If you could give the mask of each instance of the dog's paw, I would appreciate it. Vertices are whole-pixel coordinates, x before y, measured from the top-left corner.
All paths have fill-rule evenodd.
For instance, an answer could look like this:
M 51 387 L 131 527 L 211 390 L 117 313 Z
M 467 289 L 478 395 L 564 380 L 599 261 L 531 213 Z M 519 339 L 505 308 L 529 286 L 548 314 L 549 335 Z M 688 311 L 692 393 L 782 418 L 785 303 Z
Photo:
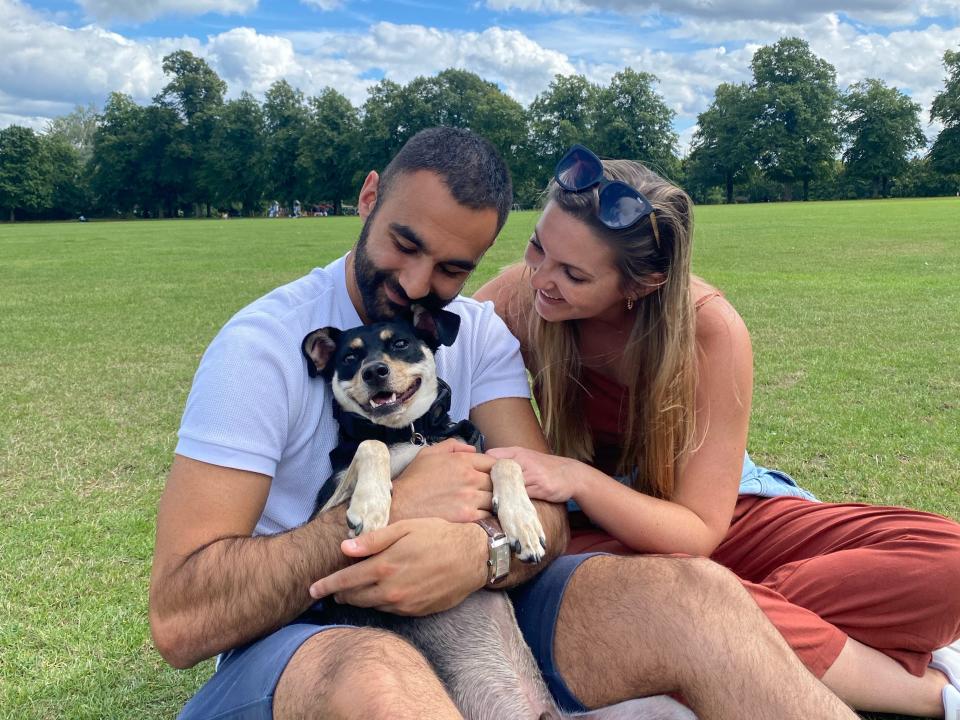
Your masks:
M 545 535 L 536 511 L 525 490 L 520 466 L 513 460 L 499 460 L 491 472 L 494 488 L 493 506 L 504 532 L 507 536 L 514 552 L 521 561 L 531 563 L 539 563 L 545 555 Z
M 349 529 L 348 535 L 352 538 L 384 527 L 388 524 L 391 503 L 391 499 L 389 486 L 384 487 L 376 483 L 371 482 L 365 483 L 361 482 L 357 485 L 347 510 L 346 519 Z

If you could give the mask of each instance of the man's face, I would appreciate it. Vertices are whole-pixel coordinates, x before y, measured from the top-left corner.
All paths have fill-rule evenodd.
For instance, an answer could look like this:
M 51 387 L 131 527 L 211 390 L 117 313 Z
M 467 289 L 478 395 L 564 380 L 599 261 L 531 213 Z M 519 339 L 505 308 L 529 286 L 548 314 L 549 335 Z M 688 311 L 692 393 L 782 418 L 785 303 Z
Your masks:
M 453 198 L 439 176 L 429 171 L 417 171 L 396 177 L 386 198 L 379 199 L 366 218 L 355 252 L 354 275 L 367 323 L 408 316 L 410 302 L 417 302 L 434 312 L 447 304 L 459 293 L 470 274 L 494 240 L 497 224 L 497 212 L 492 208 L 476 210 L 462 206 Z

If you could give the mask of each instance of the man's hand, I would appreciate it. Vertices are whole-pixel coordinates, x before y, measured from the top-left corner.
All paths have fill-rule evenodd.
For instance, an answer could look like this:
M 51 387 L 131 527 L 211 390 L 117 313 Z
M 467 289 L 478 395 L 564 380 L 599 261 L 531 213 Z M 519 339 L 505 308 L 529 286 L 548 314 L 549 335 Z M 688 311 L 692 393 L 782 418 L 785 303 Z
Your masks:
M 454 439 L 449 439 L 423 449 L 400 476 L 395 479 L 390 522 L 406 519 L 434 517 L 455 523 L 471 522 L 490 515 L 492 503 L 492 486 L 489 474 L 495 462 L 492 458 L 476 452 L 473 446 Z
M 309 590 L 311 597 L 318 599 L 332 595 L 335 601 L 360 607 L 370 607 L 400 615 L 420 616 L 441 611 L 457 605 L 471 593 L 486 584 L 488 551 L 485 531 L 474 523 L 453 523 L 437 518 L 424 518 L 399 521 L 380 529 L 343 542 L 340 549 L 346 556 L 363 559 L 314 583 Z

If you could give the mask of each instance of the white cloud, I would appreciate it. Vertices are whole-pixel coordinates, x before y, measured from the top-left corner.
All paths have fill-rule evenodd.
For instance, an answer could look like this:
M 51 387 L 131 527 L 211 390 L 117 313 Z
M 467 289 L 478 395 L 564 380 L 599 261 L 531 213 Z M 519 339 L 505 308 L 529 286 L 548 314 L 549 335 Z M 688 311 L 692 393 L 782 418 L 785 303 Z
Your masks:
M 312 96 L 326 86 L 334 87 L 358 107 L 365 101 L 368 89 L 381 75 L 401 83 L 451 67 L 466 69 L 494 82 L 524 105 L 546 89 L 555 75 L 578 73 L 603 86 L 625 65 L 658 76 L 658 90 L 678 115 L 676 124 L 685 140 L 698 114 L 707 108 L 719 83 L 750 81 L 750 59 L 757 48 L 787 34 L 807 38 L 813 51 L 836 66 L 840 88 L 867 77 L 878 77 L 908 93 L 924 107 L 924 122 L 933 97 L 943 86 L 943 50 L 960 46 L 960 28 L 930 27 L 881 33 L 862 29 L 833 14 L 821 15 L 808 22 L 687 19 L 680 23 L 654 18 L 638 18 L 628 26 L 610 17 L 585 16 L 555 18 L 524 31 L 495 27 L 473 32 L 379 22 L 359 32 L 316 31 L 266 35 L 250 27 L 237 27 L 204 39 L 171 37 L 134 40 L 94 25 L 71 29 L 33 10 L 18 0 L 0 0 L 0 45 L 4 50 L 4 62 L 0 64 L 0 127 L 14 122 L 40 128 L 49 119 L 91 102 L 101 107 L 110 91 L 118 90 L 145 104 L 167 83 L 161 68 L 162 57 L 182 47 L 204 58 L 228 84 L 231 97 L 246 89 L 259 96 L 274 82 L 282 78 Z M 589 0 L 527 0 L 526 5 L 565 7 Z M 568 40 L 577 36 L 575 55 Z M 495 0 L 516 6 L 521 0 Z
M 323 11 L 330 11 L 341 8 L 343 4 L 341 0 L 300 0 L 303 4 L 311 6 Z
M 914 0 L 907 2 L 900 0 L 805 0 L 801 2 L 783 2 L 779 0 L 659 0 L 486 0 L 487 8 L 498 11 L 513 10 L 525 12 L 562 14 L 611 13 L 626 15 L 654 14 L 729 21 L 742 20 L 788 23 L 806 22 L 826 13 L 841 13 L 860 22 L 894 25 L 911 25 L 922 17 L 960 17 L 960 5 L 954 0 Z
M 142 22 L 154 19 L 166 15 L 200 15 L 211 12 L 222 14 L 243 14 L 256 8 L 259 0 L 77 0 L 90 16 L 100 21 L 127 20 Z
M 545 48 L 518 31 L 492 27 L 480 32 L 444 31 L 419 25 L 404 25 L 382 22 L 372 26 L 366 34 L 298 33 L 288 35 L 298 49 L 311 52 L 318 56 L 337 57 L 362 70 L 382 72 L 386 78 L 405 84 L 417 76 L 430 75 L 450 67 L 469 70 L 501 86 L 508 94 L 525 104 L 545 88 L 556 74 L 570 74 L 577 71 L 563 53 Z

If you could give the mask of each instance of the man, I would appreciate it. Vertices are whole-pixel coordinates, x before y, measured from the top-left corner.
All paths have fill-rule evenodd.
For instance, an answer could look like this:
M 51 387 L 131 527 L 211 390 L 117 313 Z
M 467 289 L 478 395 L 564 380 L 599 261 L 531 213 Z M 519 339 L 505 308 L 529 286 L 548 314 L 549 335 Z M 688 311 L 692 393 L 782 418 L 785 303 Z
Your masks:
M 353 253 L 258 300 L 237 314 L 212 342 L 199 367 L 185 412 L 176 455 L 160 505 L 150 601 L 151 628 L 157 648 L 171 664 L 183 668 L 222 652 L 218 671 L 184 710 L 183 718 L 459 718 L 459 714 L 428 664 L 408 643 L 382 630 L 323 625 L 322 612 L 304 613 L 321 597 L 415 616 L 452 607 L 487 583 L 487 534 L 474 521 L 491 511 L 490 459 L 451 441 L 424 450 L 395 483 L 390 526 L 348 541 L 342 506 L 309 520 L 317 490 L 330 474 L 329 454 L 337 435 L 325 382 L 310 381 L 299 348 L 305 333 L 322 326 L 347 327 L 404 314 L 411 301 L 458 312 L 463 323 L 456 344 L 437 353 L 438 373 L 453 387 L 452 419 L 471 418 L 491 446 L 516 445 L 546 449 L 534 415 L 518 346 L 490 307 L 457 295 L 502 227 L 513 198 L 508 171 L 489 143 L 466 131 L 439 127 L 413 137 L 380 176 L 371 171 L 360 193 L 358 209 L 365 224 Z M 555 677 L 586 704 L 600 705 L 636 696 L 680 689 L 701 718 L 774 717 L 854 717 L 806 671 L 732 576 L 705 561 L 598 557 L 583 564 L 566 583 L 537 583 L 535 595 L 520 602 L 550 608 L 544 616 L 551 625 L 538 642 L 542 664 L 558 663 Z M 538 503 L 552 558 L 564 547 L 567 534 L 564 509 Z M 504 586 L 516 586 L 542 568 L 513 564 Z

